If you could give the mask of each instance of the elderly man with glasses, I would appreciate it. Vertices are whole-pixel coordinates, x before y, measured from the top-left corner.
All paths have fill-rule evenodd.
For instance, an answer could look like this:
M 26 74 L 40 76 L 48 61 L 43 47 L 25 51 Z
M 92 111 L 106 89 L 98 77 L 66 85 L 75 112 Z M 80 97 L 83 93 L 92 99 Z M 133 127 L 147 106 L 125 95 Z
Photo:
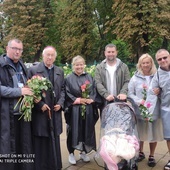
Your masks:
M 167 142 L 167 145 L 169 153 L 170 153 L 170 111 L 170 55 L 168 51 L 164 49 L 159 49 L 156 53 L 155 57 L 157 62 L 159 66 L 157 72 L 152 80 L 151 85 L 149 89 L 149 96 L 147 99 L 147 101 L 152 101 L 152 105 L 150 109 L 151 113 L 153 113 L 153 117 L 155 117 L 156 114 L 155 107 L 160 106 L 160 115 L 162 119 L 163 127 L 163 132 L 164 138 Z M 160 88 L 160 96 L 156 99 L 159 100 L 160 98 L 160 104 L 153 102 L 154 97 L 153 90 L 151 89 L 155 88 L 156 87 Z M 169 170 L 170 168 L 170 157 L 168 163 L 164 166 L 164 170 Z M 159 111 L 159 109 L 156 110 Z

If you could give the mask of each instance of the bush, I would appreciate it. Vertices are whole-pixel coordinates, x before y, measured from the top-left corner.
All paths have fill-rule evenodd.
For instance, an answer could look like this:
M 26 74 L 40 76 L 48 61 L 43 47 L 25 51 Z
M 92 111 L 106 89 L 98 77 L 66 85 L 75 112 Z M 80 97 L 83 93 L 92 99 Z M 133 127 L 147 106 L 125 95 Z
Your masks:
M 1 56 L 4 52 L 4 51 L 1 47 L 0 49 L 0 54 Z
M 129 61 L 130 57 L 130 51 L 127 44 L 123 41 L 121 40 L 114 40 L 111 42 L 115 45 L 116 45 L 118 52 L 118 58 L 120 58 L 123 62 L 127 63 L 125 62 Z

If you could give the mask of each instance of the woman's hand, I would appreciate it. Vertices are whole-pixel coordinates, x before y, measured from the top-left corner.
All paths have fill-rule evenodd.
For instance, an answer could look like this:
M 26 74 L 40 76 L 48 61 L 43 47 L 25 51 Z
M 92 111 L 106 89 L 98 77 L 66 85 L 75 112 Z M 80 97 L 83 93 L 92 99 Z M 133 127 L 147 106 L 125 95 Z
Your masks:
M 84 98 L 80 98 L 80 104 L 86 105 L 86 100 L 88 99 Z
M 94 102 L 93 99 L 86 99 L 86 104 L 90 104 Z

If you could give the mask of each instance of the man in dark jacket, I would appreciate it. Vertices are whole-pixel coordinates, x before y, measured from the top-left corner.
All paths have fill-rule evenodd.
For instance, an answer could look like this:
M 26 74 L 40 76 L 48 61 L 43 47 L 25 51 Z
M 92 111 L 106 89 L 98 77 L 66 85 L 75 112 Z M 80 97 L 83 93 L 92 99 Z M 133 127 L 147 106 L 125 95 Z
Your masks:
M 64 87 L 64 72 L 58 67 L 53 64 L 56 58 L 57 54 L 55 47 L 49 46 L 44 49 L 42 54 L 43 58 L 43 61 L 29 69 L 29 76 L 30 78 L 35 75 L 37 75 L 48 78 L 51 81 L 53 88 L 47 91 L 45 96 L 42 96 L 42 99 L 37 103 L 36 103 L 32 113 L 33 136 L 34 140 L 35 157 L 35 170 L 54 170 L 61 169 L 62 167 L 61 159 L 60 140 L 59 136 L 62 132 L 62 120 L 61 113 L 63 106 L 65 96 Z M 52 114 L 52 119 L 49 120 L 49 114 Z M 51 122 L 53 129 L 49 128 Z
M 24 87 L 27 80 L 27 76 L 26 69 L 23 63 L 20 59 L 23 51 L 23 45 L 21 41 L 17 39 L 13 39 L 8 42 L 6 49 L 6 54 L 0 55 L 0 98 L 1 102 L 0 113 L 0 152 L 2 160 L 0 164 L 0 169 L 5 170 L 5 169 L 16 170 L 30 170 L 32 167 L 32 163 L 21 163 L 24 156 L 30 156 L 32 153 L 31 129 L 30 123 L 26 122 L 22 119 L 18 120 L 21 115 L 18 110 L 14 110 L 14 107 L 21 96 L 26 95 L 33 95 L 31 89 Z

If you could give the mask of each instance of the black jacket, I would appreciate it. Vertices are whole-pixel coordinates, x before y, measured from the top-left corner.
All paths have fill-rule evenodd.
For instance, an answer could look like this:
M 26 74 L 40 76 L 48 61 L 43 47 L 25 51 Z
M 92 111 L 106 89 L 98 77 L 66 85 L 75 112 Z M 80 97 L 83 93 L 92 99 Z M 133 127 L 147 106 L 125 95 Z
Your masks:
M 14 66 L 9 62 L 6 59 L 6 54 L 0 56 L 0 83 L 1 81 L 0 90 L 0 98 L 1 102 L 0 115 L 0 154 L 5 154 L 18 152 L 15 149 L 15 139 L 16 135 L 20 135 L 23 142 L 22 142 L 24 146 L 23 147 L 22 153 L 31 153 L 32 144 L 31 135 L 31 128 L 30 123 L 22 121 L 24 120 L 22 119 L 15 122 L 14 121 L 14 117 L 16 118 L 14 114 L 14 107 L 16 103 L 16 102 L 21 96 L 21 90 L 18 86 L 16 75 L 16 70 Z M 19 61 L 19 63 L 22 68 L 23 74 L 25 75 L 25 79 L 27 76 L 27 71 L 25 66 L 22 61 Z M 20 132 L 15 132 L 15 127 L 19 125 L 19 123 L 22 127 L 21 129 L 20 127 Z M 22 148 L 22 146 L 19 147 Z
M 43 112 L 42 113 L 41 108 L 43 105 L 45 103 L 49 105 L 51 109 L 55 135 L 58 135 L 62 133 L 62 119 L 61 115 L 62 109 L 59 110 L 60 111 L 55 112 L 53 109 L 54 105 L 57 104 L 61 105 L 61 106 L 63 109 L 64 100 L 65 96 L 64 89 L 64 74 L 63 70 L 56 66 L 54 66 L 54 72 L 53 76 L 54 80 L 53 85 L 53 89 L 51 92 L 50 90 L 46 92 L 46 97 L 41 100 L 38 104 L 35 104 L 35 106 L 33 109 L 32 119 L 33 127 L 33 134 L 37 136 L 44 136 L 48 137 L 50 135 L 48 117 L 48 112 Z M 28 72 L 29 78 L 30 78 L 34 75 L 39 75 L 43 77 L 48 77 L 48 75 L 45 67 L 43 62 L 40 63 L 30 68 Z

